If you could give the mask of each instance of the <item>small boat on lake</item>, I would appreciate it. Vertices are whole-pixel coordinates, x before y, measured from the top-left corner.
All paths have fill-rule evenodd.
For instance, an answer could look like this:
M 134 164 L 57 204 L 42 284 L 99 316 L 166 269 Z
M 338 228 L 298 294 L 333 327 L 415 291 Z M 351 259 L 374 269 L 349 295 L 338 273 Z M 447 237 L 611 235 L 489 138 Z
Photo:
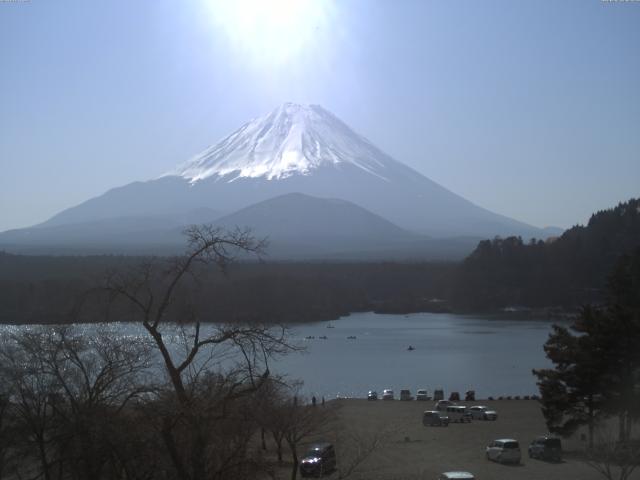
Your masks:
M 408 351 L 412 351 L 416 349 L 411 345 L 409 345 L 407 349 Z

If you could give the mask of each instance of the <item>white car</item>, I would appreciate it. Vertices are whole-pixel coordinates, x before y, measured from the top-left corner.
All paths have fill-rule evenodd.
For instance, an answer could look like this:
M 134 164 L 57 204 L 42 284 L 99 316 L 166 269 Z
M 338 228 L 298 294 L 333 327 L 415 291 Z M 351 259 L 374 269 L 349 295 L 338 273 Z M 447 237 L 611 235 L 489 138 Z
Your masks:
M 497 439 L 490 443 L 486 448 L 486 456 L 488 460 L 492 460 L 501 463 L 511 463 L 518 464 L 521 460 L 521 453 L 518 441 L 514 439 L 504 438 L 506 439 Z
M 460 471 L 453 471 L 451 472 L 445 472 L 441 474 L 438 478 L 438 480 L 476 480 L 472 473 Z
M 426 389 L 418 389 L 416 393 L 416 400 L 419 401 L 426 401 L 430 399 L 428 392 Z
M 438 400 L 435 405 L 435 410 L 442 411 L 447 409 L 447 407 L 454 406 L 456 405 L 456 403 L 448 400 Z
M 447 415 L 452 423 L 457 422 L 464 423 L 468 423 L 472 421 L 472 417 L 467 410 L 466 406 L 453 405 L 446 408 Z
M 394 400 L 394 391 L 391 389 L 384 389 L 383 392 L 382 399 L 385 400 Z
M 472 406 L 467 409 L 471 414 L 473 419 L 488 420 L 497 420 L 498 416 L 497 412 L 485 406 L 478 405 Z

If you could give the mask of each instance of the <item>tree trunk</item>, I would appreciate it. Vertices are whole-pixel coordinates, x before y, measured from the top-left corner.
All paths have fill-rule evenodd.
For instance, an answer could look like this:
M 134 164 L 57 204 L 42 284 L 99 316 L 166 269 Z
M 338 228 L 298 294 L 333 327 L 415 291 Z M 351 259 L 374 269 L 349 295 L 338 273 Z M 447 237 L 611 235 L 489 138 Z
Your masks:
M 40 457 L 41 464 L 43 471 L 43 473 L 45 480 L 51 480 L 50 468 L 48 463 L 44 439 L 38 438 L 38 446 Z
M 282 445 L 283 439 L 282 435 L 279 435 L 273 432 L 272 431 L 272 435 L 275 442 L 276 443 L 277 455 L 278 460 L 279 464 L 282 464 L 283 460 Z
M 589 449 L 592 450 L 594 443 L 594 415 L 593 400 L 593 396 L 589 394 L 588 401 L 588 415 L 589 419 L 588 424 Z
M 298 468 L 298 462 L 297 449 L 293 446 L 291 449 L 293 464 L 291 478 L 291 480 L 296 480 L 297 476 Z
M 191 455 L 191 462 L 192 466 L 191 473 L 191 478 L 196 479 L 202 479 L 206 478 L 205 453 L 207 441 L 201 427 L 197 422 L 198 418 L 194 418 L 191 428 L 193 432 L 192 436 Z
M 624 442 L 625 438 L 625 416 L 624 412 L 620 412 L 618 415 L 619 427 L 619 440 L 620 442 Z
M 178 399 L 183 406 L 188 404 L 188 398 L 180 373 L 174 364 L 170 354 L 165 344 L 161 334 L 157 329 L 145 322 L 143 325 L 153 338 L 163 358 L 167 372 L 168 373 Z
M 175 443 L 169 419 L 164 418 L 163 421 L 163 425 L 161 431 L 162 437 L 174 467 L 180 480 L 190 480 L 189 476 L 186 470 Z

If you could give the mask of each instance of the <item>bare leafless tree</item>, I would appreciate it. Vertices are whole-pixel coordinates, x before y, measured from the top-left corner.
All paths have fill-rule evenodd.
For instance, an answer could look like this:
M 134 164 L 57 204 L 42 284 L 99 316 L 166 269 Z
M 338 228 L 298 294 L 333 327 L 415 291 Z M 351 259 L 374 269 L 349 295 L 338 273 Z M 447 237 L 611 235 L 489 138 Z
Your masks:
M 260 426 L 261 442 L 261 449 L 266 450 L 266 446 L 265 433 L 268 433 L 272 438 L 275 444 L 277 459 L 279 465 L 283 464 L 283 447 L 285 442 L 284 436 L 288 427 L 289 420 L 286 415 L 282 415 L 283 407 L 286 406 L 291 388 L 281 377 L 272 376 L 264 385 L 258 395 L 255 396 L 253 413 L 256 423 Z
M 248 230 L 227 231 L 207 225 L 190 227 L 186 232 L 188 246 L 185 255 L 166 261 L 152 259 L 125 273 L 110 272 L 101 290 L 107 292 L 112 302 L 124 302 L 132 318 L 140 322 L 159 353 L 171 387 L 172 399 L 165 394 L 164 408 L 158 410 L 159 430 L 176 475 L 182 480 L 212 478 L 221 473 L 228 461 L 239 467 L 235 459 L 240 458 L 248 440 L 233 451 L 222 460 L 219 450 L 212 449 L 231 415 L 235 415 L 242 400 L 251 396 L 265 384 L 270 375 L 268 364 L 270 357 L 295 350 L 288 342 L 287 328 L 260 324 L 241 325 L 222 318 L 203 318 L 192 295 L 201 287 L 200 277 L 208 266 L 226 271 L 231 262 L 240 254 L 262 255 L 265 242 L 254 239 Z M 224 372 L 211 373 L 210 366 L 219 361 L 224 356 L 228 366 Z M 241 422 L 242 427 L 237 433 L 249 424 Z M 177 327 L 179 340 L 175 340 Z M 245 456 L 245 465 L 250 463 Z
M 15 439 L 15 428 L 13 420 L 11 417 L 11 400 L 14 394 L 15 390 L 9 375 L 0 366 L 0 478 L 5 478 L 13 463 L 11 457 L 12 449 Z
M 0 363 L 3 379 L 12 386 L 11 399 L 9 407 L 12 420 L 15 426 L 14 449 L 16 455 L 19 459 L 18 463 L 29 472 L 36 470 L 44 480 L 52 480 L 57 459 L 53 458 L 52 445 L 55 440 L 54 429 L 55 418 L 52 406 L 53 399 L 52 392 L 58 391 L 55 379 L 40 374 L 39 360 L 34 362 L 30 352 L 21 347 L 15 339 L 5 336 L 0 347 Z M 35 337 L 30 336 L 24 339 L 29 342 Z
M 640 464 L 640 441 L 630 439 L 622 442 L 616 439 L 615 435 L 608 432 L 600 431 L 596 436 L 593 448 L 588 448 L 585 452 L 583 459 L 585 463 L 603 476 L 606 480 L 627 480 Z
M 336 448 L 340 453 L 340 460 L 338 463 L 336 478 L 340 480 L 350 478 L 371 478 L 370 474 L 365 471 L 366 461 L 374 454 L 384 449 L 384 445 L 392 435 L 393 429 L 381 429 L 365 433 L 352 429 L 348 429 L 343 426 L 337 429 L 334 440 Z
M 46 479 L 63 478 L 69 475 L 73 478 L 101 478 L 105 469 L 113 469 L 110 430 L 130 400 L 143 390 L 139 382 L 148 365 L 144 345 L 131 341 L 124 345 L 106 334 L 98 332 L 91 340 L 73 327 L 30 329 L 4 338 L 0 350 L 3 377 L 11 384 L 12 393 L 8 408 L 14 425 L 16 452 L 22 456 L 21 466 L 33 471 L 33 459 L 37 462 L 39 475 Z
M 279 416 L 284 422 L 284 438 L 289 448 L 292 462 L 291 479 L 296 480 L 300 458 L 300 446 L 304 443 L 323 434 L 329 425 L 335 418 L 335 412 L 331 405 L 323 407 L 314 406 L 305 402 L 294 393 L 281 406 Z

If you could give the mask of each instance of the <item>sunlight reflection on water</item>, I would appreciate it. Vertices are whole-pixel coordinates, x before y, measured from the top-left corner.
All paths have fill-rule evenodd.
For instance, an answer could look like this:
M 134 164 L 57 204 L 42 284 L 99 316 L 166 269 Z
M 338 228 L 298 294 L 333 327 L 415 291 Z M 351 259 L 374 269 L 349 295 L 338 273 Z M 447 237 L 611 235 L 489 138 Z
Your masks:
M 273 372 L 304 381 L 303 394 L 331 398 L 337 395 L 363 397 L 370 388 L 379 392 L 386 388 L 393 388 L 398 395 L 400 389 L 407 388 L 414 392 L 418 388 L 427 388 L 431 393 L 435 387 L 443 387 L 446 392 L 474 389 L 479 397 L 535 394 L 537 390 L 531 369 L 549 366 L 542 347 L 551 329 L 552 322 L 544 320 L 523 320 L 487 318 L 466 315 L 438 314 L 387 315 L 368 312 L 353 314 L 335 321 L 295 325 L 291 330 L 291 342 L 306 348 L 306 352 L 293 354 L 274 360 L 271 366 Z M 141 325 L 133 323 L 114 323 L 105 325 L 76 325 L 87 335 L 93 335 L 99 328 L 108 331 L 109 335 L 124 341 L 144 337 L 146 333 Z M 181 330 L 168 326 L 163 333 L 177 354 Z M 0 326 L 0 332 L 14 332 L 36 328 L 35 326 Z M 213 363 L 219 367 L 229 365 L 229 350 Z M 203 326 L 203 334 L 214 326 Z

